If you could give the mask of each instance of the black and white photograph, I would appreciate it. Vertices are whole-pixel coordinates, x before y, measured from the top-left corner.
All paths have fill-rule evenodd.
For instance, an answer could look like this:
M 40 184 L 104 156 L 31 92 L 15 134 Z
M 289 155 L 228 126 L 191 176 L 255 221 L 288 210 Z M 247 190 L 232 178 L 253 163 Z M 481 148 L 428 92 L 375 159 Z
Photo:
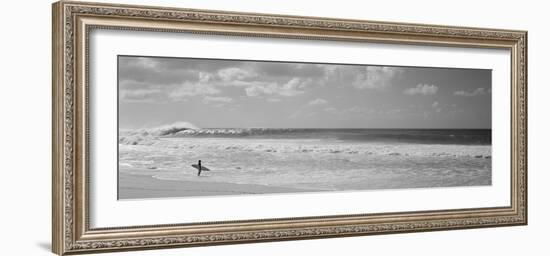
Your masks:
M 483 186 L 492 185 L 491 152 L 491 70 L 430 67 L 385 66 L 364 64 L 318 63 L 141 56 L 118 56 L 118 198 L 125 199 L 315 192 Z

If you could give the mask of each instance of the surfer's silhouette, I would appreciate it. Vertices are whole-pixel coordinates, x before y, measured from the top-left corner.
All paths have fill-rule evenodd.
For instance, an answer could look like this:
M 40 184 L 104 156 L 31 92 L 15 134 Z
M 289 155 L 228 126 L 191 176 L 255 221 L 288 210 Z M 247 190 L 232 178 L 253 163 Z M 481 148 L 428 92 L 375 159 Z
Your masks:
M 198 164 L 192 164 L 191 166 L 197 169 L 198 171 L 197 176 L 200 176 L 203 170 L 204 171 L 209 171 L 211 170 L 204 166 L 203 167 L 201 160 L 198 160 Z
M 202 171 L 202 167 L 201 160 L 198 160 L 198 169 L 197 167 L 198 171 L 197 177 L 198 175 L 199 177 Z

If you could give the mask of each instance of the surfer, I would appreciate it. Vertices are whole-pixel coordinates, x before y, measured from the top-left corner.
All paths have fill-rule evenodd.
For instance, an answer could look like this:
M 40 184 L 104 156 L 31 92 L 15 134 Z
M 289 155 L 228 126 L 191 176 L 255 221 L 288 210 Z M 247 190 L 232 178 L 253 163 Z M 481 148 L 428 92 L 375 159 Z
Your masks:
M 198 170 L 197 176 L 200 176 L 203 170 L 204 171 L 210 171 L 210 169 L 202 165 L 202 164 L 201 160 L 198 160 L 198 164 L 192 164 L 191 166 L 196 169 Z
M 198 171 L 197 177 L 198 175 L 199 177 L 202 171 L 202 169 L 201 160 L 198 160 L 198 169 L 197 167 Z

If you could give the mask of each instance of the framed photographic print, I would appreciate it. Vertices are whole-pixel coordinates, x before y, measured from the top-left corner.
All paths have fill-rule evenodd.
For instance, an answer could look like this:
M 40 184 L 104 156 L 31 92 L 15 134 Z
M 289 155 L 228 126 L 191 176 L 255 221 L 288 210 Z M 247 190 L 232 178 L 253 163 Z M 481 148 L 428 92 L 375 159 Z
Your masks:
M 62 254 L 209 245 L 504 226 L 527 225 L 527 32 L 507 30 L 244 13 L 62 1 L 53 4 L 53 252 Z

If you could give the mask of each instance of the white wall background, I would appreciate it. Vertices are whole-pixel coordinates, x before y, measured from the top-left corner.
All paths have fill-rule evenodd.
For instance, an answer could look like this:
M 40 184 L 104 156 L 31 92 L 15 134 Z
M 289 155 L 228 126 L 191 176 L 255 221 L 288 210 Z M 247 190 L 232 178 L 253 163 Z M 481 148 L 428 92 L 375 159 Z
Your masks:
M 459 1 L 401 0 L 356 1 L 348 0 L 329 1 L 307 0 L 217 1 L 213 0 L 191 1 L 174 1 L 119 0 L 118 2 L 210 9 L 351 18 L 390 21 L 501 28 L 529 30 L 529 225 L 521 227 L 497 228 L 330 239 L 205 247 L 110 254 L 115 255 L 360 255 L 512 255 L 548 255 L 550 250 L 546 245 L 550 226 L 550 188 L 547 184 L 550 180 L 549 168 L 546 162 L 547 145 L 550 141 L 550 122 L 548 116 L 550 89 L 546 59 L 550 57 L 550 34 L 547 27 L 550 21 L 544 1 L 486 1 L 464 0 Z M 51 108 L 51 57 L 50 42 L 51 22 L 50 1 L 39 0 L 25 1 L 8 1 L 3 3 L 0 27 L 0 193 L 1 202 L 0 221 L 1 255 L 50 255 L 50 224 L 51 138 L 50 134 Z

